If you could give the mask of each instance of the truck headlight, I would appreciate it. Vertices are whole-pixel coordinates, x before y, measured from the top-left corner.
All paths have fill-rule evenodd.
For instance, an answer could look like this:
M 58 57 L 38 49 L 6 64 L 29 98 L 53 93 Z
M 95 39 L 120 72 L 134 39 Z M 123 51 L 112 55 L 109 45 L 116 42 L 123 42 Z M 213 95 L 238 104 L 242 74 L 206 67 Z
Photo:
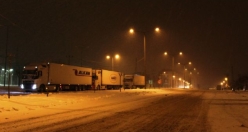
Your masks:
M 37 85 L 35 84 L 33 84 L 32 89 L 36 89 L 37 87 Z
M 24 85 L 22 83 L 20 86 L 21 89 L 24 89 Z

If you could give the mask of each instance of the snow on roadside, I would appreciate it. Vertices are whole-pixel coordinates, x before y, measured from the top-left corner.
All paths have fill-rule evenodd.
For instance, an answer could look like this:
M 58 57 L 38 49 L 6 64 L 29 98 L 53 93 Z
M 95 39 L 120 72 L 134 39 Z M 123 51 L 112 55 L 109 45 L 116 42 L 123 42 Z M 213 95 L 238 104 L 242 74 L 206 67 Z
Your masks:
M 165 91 L 158 89 L 146 89 L 148 90 L 140 89 L 136 89 L 134 90 L 126 90 L 124 91 L 114 90 L 92 91 L 68 92 L 53 93 L 49 93 L 48 98 L 46 94 L 42 94 L 36 93 L 25 95 L 15 96 L 11 96 L 9 100 L 8 95 L 0 95 L 0 123 L 16 120 L 19 120 L 25 118 L 30 118 L 34 117 L 39 116 L 71 110 L 80 109 L 89 107 L 94 106 L 106 104 L 115 101 L 113 102 L 123 101 L 123 97 L 127 101 L 130 99 L 139 98 L 143 98 L 144 96 L 148 96 L 160 94 L 164 94 Z

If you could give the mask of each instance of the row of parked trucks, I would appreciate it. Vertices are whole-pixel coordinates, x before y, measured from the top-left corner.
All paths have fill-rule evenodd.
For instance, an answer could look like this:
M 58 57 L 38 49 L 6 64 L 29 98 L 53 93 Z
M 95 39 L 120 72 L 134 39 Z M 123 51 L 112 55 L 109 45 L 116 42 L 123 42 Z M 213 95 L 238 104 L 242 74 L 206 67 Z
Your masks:
M 125 75 L 124 73 L 120 72 L 101 69 L 96 69 L 85 67 L 76 66 L 54 63 L 44 63 L 40 64 L 32 64 L 24 66 L 22 76 L 21 89 L 28 91 L 37 91 L 41 92 L 48 91 L 57 91 L 72 90 L 76 91 L 94 89 L 100 90 L 105 89 L 119 89 L 123 87 L 126 88 L 141 88 L 145 87 L 145 77 L 141 75 Z

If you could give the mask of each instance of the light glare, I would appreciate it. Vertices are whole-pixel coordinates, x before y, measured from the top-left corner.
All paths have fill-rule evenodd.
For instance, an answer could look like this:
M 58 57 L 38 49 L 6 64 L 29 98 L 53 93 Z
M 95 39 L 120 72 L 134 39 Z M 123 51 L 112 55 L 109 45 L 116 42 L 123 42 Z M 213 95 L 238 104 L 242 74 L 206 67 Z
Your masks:
M 117 53 L 115 56 L 116 59 L 119 59 L 119 55 Z
M 155 31 L 158 32 L 161 30 L 157 27 L 156 29 L 155 27 Z
M 132 28 L 128 31 L 131 33 L 134 33 L 134 30 Z

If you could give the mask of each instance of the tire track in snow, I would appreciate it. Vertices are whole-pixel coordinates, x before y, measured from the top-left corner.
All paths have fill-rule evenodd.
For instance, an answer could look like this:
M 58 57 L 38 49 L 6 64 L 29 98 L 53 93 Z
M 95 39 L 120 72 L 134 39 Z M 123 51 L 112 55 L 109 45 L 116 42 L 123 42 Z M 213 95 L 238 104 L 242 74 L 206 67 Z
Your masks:
M 116 112 L 125 110 L 125 107 L 123 110 L 119 108 L 121 108 L 126 105 L 133 105 L 138 103 L 136 102 L 144 102 L 152 98 L 154 98 L 154 96 L 144 96 L 147 98 L 141 98 L 129 101 L 130 102 L 124 101 L 120 102 L 116 102 L 104 105 L 95 106 L 81 109 L 67 111 L 48 115 L 38 117 L 34 117 L 26 119 L 19 120 L 0 124 L 0 130 L 1 132 L 8 131 L 49 131 L 64 128 L 61 130 L 72 127 L 76 125 L 79 125 L 78 122 L 86 123 L 95 120 L 97 120 L 97 118 L 102 117 L 109 116 Z

